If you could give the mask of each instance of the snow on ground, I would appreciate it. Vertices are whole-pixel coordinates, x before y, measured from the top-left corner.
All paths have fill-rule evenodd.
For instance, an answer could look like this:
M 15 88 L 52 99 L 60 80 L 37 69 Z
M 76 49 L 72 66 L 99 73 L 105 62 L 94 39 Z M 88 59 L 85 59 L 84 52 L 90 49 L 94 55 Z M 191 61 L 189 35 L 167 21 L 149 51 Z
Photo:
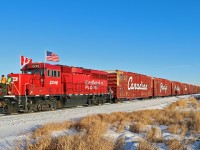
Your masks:
M 63 109 L 55 111 L 51 111 L 36 113 L 27 114 L 13 115 L 6 115 L 8 116 L 1 115 L 0 118 L 0 150 L 7 150 L 12 149 L 18 144 L 19 144 L 17 141 L 25 139 L 28 136 L 26 135 L 42 125 L 52 122 L 62 122 L 68 120 L 76 120 L 88 115 L 90 115 L 103 113 L 122 112 L 120 111 L 131 112 L 136 110 L 149 109 L 161 109 L 178 100 L 181 98 L 187 98 L 190 96 L 188 95 L 186 96 L 171 97 L 165 98 L 161 98 L 146 100 L 134 100 L 116 104 L 106 104 L 102 106 L 84 107 L 73 108 Z

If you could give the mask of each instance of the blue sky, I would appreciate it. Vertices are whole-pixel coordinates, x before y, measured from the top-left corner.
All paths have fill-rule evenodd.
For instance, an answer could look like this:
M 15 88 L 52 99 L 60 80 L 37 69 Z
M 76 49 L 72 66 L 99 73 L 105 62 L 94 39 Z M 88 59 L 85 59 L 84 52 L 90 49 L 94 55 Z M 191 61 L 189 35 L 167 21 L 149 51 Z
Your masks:
M 60 56 L 60 64 L 72 66 L 79 66 L 89 68 L 107 70 L 115 70 L 113 69 L 124 70 L 159 77 L 200 85 L 200 4 L 200 0 L 195 0 L 191 1 L 187 0 L 123 0 L 79 0 L 73 1 L 63 0 L 0 0 L 0 51 L 1 55 L 0 64 L 0 74 L 19 73 L 19 54 L 29 57 L 38 62 L 44 61 L 45 54 L 45 50 L 52 51 Z

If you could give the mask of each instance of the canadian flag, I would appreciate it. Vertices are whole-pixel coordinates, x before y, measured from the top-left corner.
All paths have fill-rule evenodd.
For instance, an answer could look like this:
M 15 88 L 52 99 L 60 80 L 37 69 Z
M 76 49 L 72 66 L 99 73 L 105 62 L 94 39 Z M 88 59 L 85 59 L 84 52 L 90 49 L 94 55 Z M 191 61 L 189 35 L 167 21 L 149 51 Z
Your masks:
M 21 65 L 25 65 L 31 63 L 32 63 L 32 59 L 28 58 L 24 56 L 21 56 Z

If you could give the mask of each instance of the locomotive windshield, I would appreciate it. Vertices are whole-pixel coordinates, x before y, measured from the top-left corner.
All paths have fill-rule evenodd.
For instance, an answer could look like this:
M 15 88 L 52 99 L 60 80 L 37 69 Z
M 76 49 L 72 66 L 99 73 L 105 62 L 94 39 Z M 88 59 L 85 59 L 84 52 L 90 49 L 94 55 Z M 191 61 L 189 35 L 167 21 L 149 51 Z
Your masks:
M 37 74 L 43 76 L 44 74 L 44 69 L 32 69 L 24 71 L 21 73 L 26 74 Z

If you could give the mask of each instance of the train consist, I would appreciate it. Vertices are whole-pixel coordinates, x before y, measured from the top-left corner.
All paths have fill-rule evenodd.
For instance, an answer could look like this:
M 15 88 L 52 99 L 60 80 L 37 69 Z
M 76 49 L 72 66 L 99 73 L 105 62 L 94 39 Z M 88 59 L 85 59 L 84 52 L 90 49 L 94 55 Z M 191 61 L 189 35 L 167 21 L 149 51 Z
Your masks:
M 81 105 L 97 105 L 105 103 L 113 103 L 125 100 L 134 99 L 143 99 L 155 97 L 161 97 L 192 94 L 200 93 L 200 87 L 183 83 L 168 80 L 160 78 L 156 78 L 140 74 L 116 70 L 110 71 L 104 71 L 61 65 L 54 65 L 46 63 L 36 63 L 27 64 L 21 69 L 22 73 L 18 74 L 10 73 L 7 77 L 7 85 L 1 84 L 0 87 L 0 93 L 1 101 L 0 106 L 4 113 L 32 112 L 36 111 L 55 110 L 59 108 L 76 106 Z

